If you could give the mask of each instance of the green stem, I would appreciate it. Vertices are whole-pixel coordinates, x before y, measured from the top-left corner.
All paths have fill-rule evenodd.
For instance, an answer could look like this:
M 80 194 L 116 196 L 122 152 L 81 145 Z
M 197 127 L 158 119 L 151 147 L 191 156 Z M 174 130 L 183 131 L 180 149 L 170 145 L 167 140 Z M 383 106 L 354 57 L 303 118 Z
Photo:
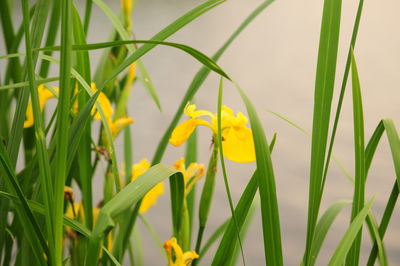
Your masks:
M 199 228 L 197 240 L 196 245 L 196 250 L 197 254 L 201 248 L 201 244 L 203 233 L 205 229 L 210 209 L 215 185 L 215 178 L 217 170 L 218 158 L 218 145 L 213 145 L 213 150 L 209 162 L 205 180 L 201 196 L 199 210 Z

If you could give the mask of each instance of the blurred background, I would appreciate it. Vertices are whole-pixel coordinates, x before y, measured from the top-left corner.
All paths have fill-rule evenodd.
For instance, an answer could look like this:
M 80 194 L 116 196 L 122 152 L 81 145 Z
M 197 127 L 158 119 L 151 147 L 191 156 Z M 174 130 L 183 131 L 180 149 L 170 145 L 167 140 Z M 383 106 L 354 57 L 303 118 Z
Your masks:
M 246 92 L 256 107 L 269 141 L 273 134 L 277 132 L 277 142 L 272 156 L 277 186 L 285 265 L 299 265 L 305 246 L 311 138 L 266 110 L 273 110 L 311 132 L 315 74 L 323 0 L 277 0 L 252 22 L 220 59 L 219 64 Z M 400 54 L 400 39 L 396 33 L 400 2 L 393 0 L 365 2 L 355 53 L 358 66 L 363 97 L 366 140 L 368 140 L 381 118 L 392 118 L 400 126 L 399 112 Z M 162 112 L 159 111 L 141 84 L 135 83 L 130 100 L 129 115 L 137 120 L 132 126 L 135 163 L 145 157 L 151 160 L 161 136 L 172 118 L 183 94 L 201 65 L 187 54 L 169 47 L 158 47 L 143 57 L 161 100 Z M 239 25 L 262 1 L 258 0 L 229 0 L 205 14 L 182 29 L 167 40 L 190 45 L 211 57 Z M 201 2 L 193 0 L 138 0 L 133 15 L 133 32 L 137 39 L 149 39 L 161 29 Z M 370 170 L 367 185 L 367 198 L 376 197 L 373 209 L 379 222 L 395 178 L 388 142 L 384 134 Z M 334 153 L 351 175 L 354 175 L 353 126 L 351 87 L 349 82 L 335 145 Z M 343 1 L 340 40 L 333 110 L 335 109 L 345 64 L 358 1 Z M 337 200 L 352 199 L 353 186 L 336 164 L 332 161 L 327 180 L 321 212 Z M 244 242 L 245 259 L 248 265 L 265 265 L 260 212 L 258 208 Z M 231 215 L 221 173 L 219 173 L 209 223 L 205 233 L 205 239 Z M 169 196 L 167 191 L 145 215 L 151 221 L 162 241 L 169 239 L 171 235 Z M 351 210 L 349 206 L 336 220 L 322 248 L 317 265 L 323 265 L 327 263 L 349 224 Z M 227 162 L 228 174 L 234 201 L 238 200 L 256 165 Z M 197 108 L 215 112 L 219 77 L 212 73 L 196 95 Z M 112 28 L 111 23 L 98 7 L 94 4 L 88 42 L 92 43 L 106 41 Z M 166 263 L 160 251 L 143 225 L 138 222 L 143 243 L 145 265 L 162 265 Z M 399 243 L 400 225 L 394 221 L 384 236 L 390 262 L 400 262 Z M 199 162 L 207 164 L 210 153 L 211 135 L 207 129 L 199 128 Z M 224 103 L 236 111 L 245 112 L 245 107 L 233 86 L 225 82 Z M 184 148 L 169 146 L 163 162 L 170 165 L 184 155 Z M 371 247 L 369 236 L 364 226 L 362 254 L 360 264 L 365 264 Z M 95 202 L 102 198 L 103 176 L 99 174 L 94 181 L 98 193 Z M 101 52 L 93 51 L 90 56 L 93 67 L 97 65 Z M 203 265 L 208 265 L 216 250 L 212 249 L 202 261 Z M 120 10 L 119 1 L 105 1 L 114 11 Z M 122 136 L 116 141 L 117 149 L 122 153 Z M 392 219 L 399 221 L 399 213 L 396 209 Z M 80 9 L 84 9 L 85 1 L 77 1 Z M 20 11 L 17 7 L 15 19 L 20 20 Z M 57 74 L 58 70 L 55 66 L 52 74 Z M 106 165 L 99 169 L 104 172 Z M 202 188 L 202 180 L 197 187 Z M 197 218 L 194 225 L 197 231 Z

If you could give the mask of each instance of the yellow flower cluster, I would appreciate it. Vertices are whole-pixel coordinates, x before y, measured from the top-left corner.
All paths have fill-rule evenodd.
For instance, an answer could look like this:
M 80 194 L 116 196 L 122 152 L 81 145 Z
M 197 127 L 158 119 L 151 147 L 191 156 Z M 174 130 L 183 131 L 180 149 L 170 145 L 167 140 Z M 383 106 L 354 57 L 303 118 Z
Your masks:
M 98 97 L 98 100 L 106 118 L 113 138 L 115 138 L 123 128 L 130 124 L 134 122 L 134 119 L 129 117 L 121 117 L 113 120 L 113 116 L 114 110 L 108 98 L 105 94 L 101 92 Z M 55 97 L 54 93 L 43 85 L 39 85 L 38 88 L 40 111 L 42 111 L 45 105 L 48 100 Z M 24 123 L 24 128 L 33 126 L 34 122 L 32 103 L 33 102 L 29 101 L 27 110 L 26 115 L 26 119 Z M 100 114 L 97 110 L 96 106 L 94 106 L 91 113 L 95 120 L 101 120 Z M 93 93 L 97 93 L 97 89 L 95 83 L 91 82 L 91 89 Z M 78 113 L 78 101 L 74 101 L 73 110 Z M 54 87 L 54 91 L 58 93 L 60 88 Z M 74 93 L 77 94 L 77 89 Z
M 226 106 L 222 106 L 221 115 L 222 143 L 224 155 L 227 159 L 237 162 L 242 163 L 252 162 L 256 160 L 252 130 L 246 126 L 248 119 L 240 112 L 235 116 L 233 111 Z M 192 104 L 189 104 L 185 107 L 184 114 L 190 118 L 177 126 L 172 133 L 169 142 L 175 146 L 179 146 L 185 142 L 191 135 L 197 126 L 205 126 L 211 129 L 214 138 L 217 134 L 218 130 L 218 122 L 217 115 L 205 110 L 196 110 L 196 105 Z M 211 120 L 209 121 L 202 119 L 203 116 L 208 116 Z
M 174 237 L 164 243 L 164 249 L 166 250 L 168 257 L 168 265 L 171 266 L 187 266 L 195 259 L 199 258 L 199 255 L 194 251 L 189 251 L 183 252 L 181 247 L 179 246 L 175 237 Z

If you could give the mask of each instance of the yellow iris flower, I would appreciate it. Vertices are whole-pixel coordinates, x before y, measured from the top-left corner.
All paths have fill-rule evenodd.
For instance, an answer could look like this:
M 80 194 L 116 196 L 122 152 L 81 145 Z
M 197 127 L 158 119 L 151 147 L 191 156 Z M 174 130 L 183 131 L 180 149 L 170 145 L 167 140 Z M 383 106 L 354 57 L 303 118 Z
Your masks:
M 253 135 L 251 129 L 246 126 L 248 120 L 240 111 L 235 116 L 233 111 L 226 106 L 222 106 L 221 114 L 222 144 L 225 157 L 230 160 L 241 163 L 253 162 L 256 159 L 253 139 Z M 205 126 L 211 129 L 213 137 L 217 135 L 218 125 L 217 115 L 205 110 L 196 110 L 196 105 L 192 104 L 188 104 L 185 108 L 184 112 L 186 116 L 190 117 L 190 119 L 185 121 L 177 126 L 172 133 L 169 142 L 175 146 L 179 146 L 187 140 L 193 132 L 197 126 Z M 199 117 L 206 116 L 210 117 L 210 122 Z
M 55 96 L 52 91 L 47 88 L 42 84 L 38 86 L 38 90 L 39 102 L 40 111 L 43 111 L 45 105 L 48 100 L 55 97 Z M 34 125 L 34 120 L 32 102 L 33 101 L 29 100 L 26 113 L 26 119 L 24 122 L 24 128 L 26 128 L 30 127 Z M 54 89 L 58 94 L 59 90 L 58 88 L 54 88 Z
M 175 237 L 174 237 L 164 243 L 164 247 L 167 253 L 168 257 L 168 265 L 171 266 L 186 266 L 190 264 L 193 260 L 199 258 L 199 256 L 195 251 L 191 251 L 183 252 L 181 247 L 179 246 Z
M 157 198 L 164 193 L 164 184 L 161 182 L 155 186 L 149 191 L 146 194 L 143 198 L 139 211 L 140 213 L 144 213 L 148 211 L 149 208 L 157 203 Z M 142 175 L 149 169 L 151 165 L 149 161 L 147 159 L 143 159 L 138 163 L 133 165 L 132 168 L 132 174 L 131 181 L 135 180 L 138 177 Z
M 185 195 L 189 194 L 195 183 L 203 176 L 205 172 L 205 168 L 203 164 L 195 163 L 191 163 L 186 169 L 184 157 L 182 158 L 175 162 L 175 163 L 172 167 L 183 173 L 185 184 Z

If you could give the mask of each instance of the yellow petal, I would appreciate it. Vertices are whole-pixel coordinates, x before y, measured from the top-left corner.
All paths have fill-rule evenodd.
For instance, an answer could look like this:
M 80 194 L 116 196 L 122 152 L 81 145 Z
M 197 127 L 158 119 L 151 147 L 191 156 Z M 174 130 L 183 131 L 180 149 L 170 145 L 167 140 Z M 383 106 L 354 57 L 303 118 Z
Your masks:
M 224 130 L 223 134 L 223 141 L 222 141 L 224 156 L 228 159 L 236 162 L 243 163 L 254 162 L 256 158 L 253 140 L 253 135 L 251 130 L 244 126 L 243 127 L 235 128 L 231 127 Z
M 48 100 L 55 97 L 55 96 L 52 91 L 48 89 L 42 84 L 41 83 L 38 87 L 39 107 L 41 112 L 42 111 L 43 111 L 45 105 Z M 27 128 L 33 126 L 34 122 L 33 108 L 31 99 L 29 100 L 26 113 L 26 119 L 24 122 L 24 128 Z M 59 89 L 55 87 L 54 89 L 58 94 Z
M 185 164 L 185 160 L 183 157 L 181 158 L 175 162 L 173 166 L 172 167 L 183 173 L 183 174 L 185 178 L 186 173 Z
M 24 128 L 32 127 L 34 124 L 34 119 L 33 115 L 32 102 L 30 101 L 29 100 L 26 113 L 26 117 L 24 123 Z
M 181 247 L 179 246 L 175 237 L 174 237 L 164 243 L 164 247 L 166 251 L 168 258 L 168 265 L 171 266 L 187 266 L 195 259 L 199 258 L 199 256 L 196 252 L 192 251 L 188 251 L 184 253 L 183 252 Z
M 99 95 L 97 100 L 98 100 L 106 118 L 111 120 L 112 118 L 113 110 L 110 102 L 107 96 L 102 92 Z M 95 105 L 92 109 L 92 116 L 94 113 L 94 119 L 99 120 L 101 120 L 101 118 L 100 114 L 97 110 L 96 106 Z M 96 93 L 98 90 L 94 82 L 92 82 L 91 85 L 91 89 L 93 93 Z
M 213 117 L 213 115 L 211 112 L 204 110 L 196 110 L 196 108 L 197 108 L 195 104 L 190 104 L 188 103 L 185 108 L 184 110 L 184 114 L 192 118 L 196 118 L 202 116 L 206 116 Z
M 110 123 L 109 124 L 109 125 L 113 138 L 116 138 L 120 131 L 125 127 L 130 124 L 134 122 L 134 119 L 132 118 L 120 118 L 115 121 Z
M 195 259 L 199 258 L 199 255 L 194 251 L 188 251 L 183 254 L 183 262 L 182 260 L 183 265 L 188 265 Z
M 210 127 L 211 127 L 209 123 L 207 121 L 200 119 L 191 118 L 191 119 L 185 121 L 178 125 L 173 131 L 169 140 L 170 143 L 175 146 L 179 146 L 185 142 L 191 135 L 196 127 L 196 126 L 200 125 L 204 125 Z
M 139 211 L 140 213 L 144 213 L 148 211 L 148 209 L 157 203 L 157 200 L 160 195 L 164 194 L 164 184 L 162 183 L 160 183 L 155 186 L 149 191 L 147 192 L 143 198 Z
M 131 181 L 132 181 L 138 177 L 143 174 L 149 169 L 151 165 L 149 161 L 147 159 L 143 159 L 138 163 L 133 165 L 132 168 L 132 174 Z
M 130 16 L 130 15 L 132 11 L 132 0 L 121 0 L 121 5 L 122 9 L 126 16 Z
M 143 199 L 139 210 L 140 213 L 144 213 L 147 212 L 150 207 L 156 204 L 157 200 L 158 197 L 164 193 L 164 187 L 163 183 L 160 183 L 155 186 L 147 193 L 146 194 Z M 135 180 L 138 177 L 142 175 L 149 169 L 151 165 L 149 161 L 147 159 L 143 159 L 138 163 L 133 165 L 132 168 L 132 174 L 131 181 Z
M 128 70 L 125 86 L 129 87 L 130 86 L 131 86 L 136 76 L 136 62 L 135 62 L 131 64 Z

